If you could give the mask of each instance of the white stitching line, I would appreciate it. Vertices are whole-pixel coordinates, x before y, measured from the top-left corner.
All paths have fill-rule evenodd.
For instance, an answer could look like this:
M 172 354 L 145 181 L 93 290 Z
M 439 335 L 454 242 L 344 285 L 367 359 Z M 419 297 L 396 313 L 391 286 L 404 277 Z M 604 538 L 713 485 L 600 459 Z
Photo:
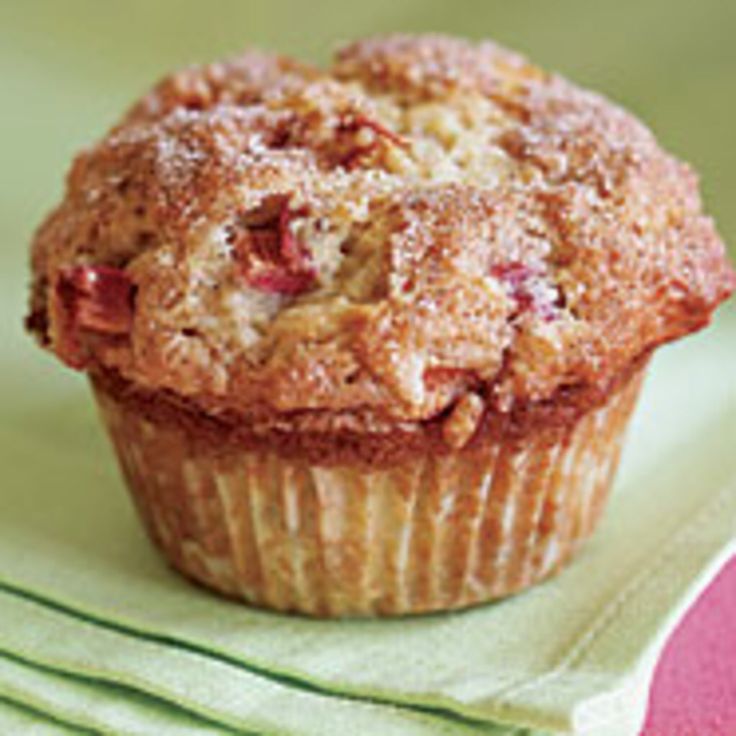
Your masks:
M 610 624 L 623 605 L 651 579 L 652 574 L 663 566 L 677 549 L 717 511 L 726 495 L 736 489 L 736 484 L 732 483 L 726 485 L 716 496 L 701 509 L 694 519 L 686 520 L 663 547 L 660 553 L 650 565 L 646 567 L 616 596 L 609 602 L 593 620 L 588 628 L 558 664 L 550 670 L 529 680 L 508 687 L 499 691 L 493 698 L 499 709 L 506 709 L 511 706 L 510 698 L 558 678 L 575 663 L 582 661 L 595 641 Z

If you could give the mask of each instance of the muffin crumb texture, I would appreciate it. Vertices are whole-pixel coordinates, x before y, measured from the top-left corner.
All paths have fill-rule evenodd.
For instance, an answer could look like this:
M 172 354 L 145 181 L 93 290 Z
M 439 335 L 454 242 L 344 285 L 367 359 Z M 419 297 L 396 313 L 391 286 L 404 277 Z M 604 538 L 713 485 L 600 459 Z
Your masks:
M 703 326 L 736 284 L 712 221 L 702 213 L 696 178 L 688 167 L 660 149 L 645 126 L 609 102 L 489 42 L 475 44 L 442 36 L 393 36 L 360 41 L 340 50 L 327 71 L 254 50 L 229 61 L 183 70 L 161 81 L 99 143 L 78 155 L 68 176 L 65 198 L 40 227 L 33 245 L 34 284 L 29 325 L 44 343 L 73 367 L 111 370 L 145 391 L 167 390 L 211 415 L 233 414 L 281 424 L 290 417 L 321 414 L 356 428 L 442 418 L 444 438 L 451 447 L 466 443 L 485 408 L 505 413 L 526 404 L 550 401 L 570 386 L 605 386 L 640 354 Z

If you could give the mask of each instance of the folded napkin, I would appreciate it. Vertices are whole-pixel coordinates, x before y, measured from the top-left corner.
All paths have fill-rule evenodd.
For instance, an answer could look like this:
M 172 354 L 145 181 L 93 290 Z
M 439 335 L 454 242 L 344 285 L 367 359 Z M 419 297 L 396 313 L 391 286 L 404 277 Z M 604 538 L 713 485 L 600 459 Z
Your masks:
M 208 733 L 235 732 L 308 734 L 318 736 L 325 734 L 371 733 L 415 736 L 447 734 L 500 736 L 509 732 L 506 728 L 465 722 L 448 714 L 430 714 L 403 707 L 386 706 L 321 695 L 249 671 L 216 658 L 147 638 L 133 637 L 106 623 L 93 623 L 18 595 L 0 591 L 0 609 L 5 626 L 0 631 L 0 693 L 34 707 L 51 709 L 70 722 L 85 724 L 84 713 L 98 716 L 86 725 L 103 730 L 114 725 L 115 734 Z
M 648 683 L 661 646 L 681 615 L 732 552 L 736 535 L 736 374 L 736 313 L 730 312 L 711 331 L 667 350 L 657 359 L 631 432 L 619 481 L 600 530 L 577 561 L 559 577 L 509 600 L 457 613 L 381 621 L 322 622 L 252 610 L 193 587 L 168 570 L 146 540 L 131 509 L 82 384 L 20 346 L 6 364 L 3 401 L 11 420 L 0 432 L 0 460 L 5 471 L 0 518 L 0 719 L 33 722 L 38 733 L 63 733 L 65 725 L 103 733 L 476 734 L 502 735 L 565 732 L 611 736 L 637 733 L 646 703 Z
M 53 719 L 44 714 L 8 700 L 0 698 L 0 733 L 7 734 L 15 734 L 27 736 L 68 736 L 76 732 L 70 725 Z

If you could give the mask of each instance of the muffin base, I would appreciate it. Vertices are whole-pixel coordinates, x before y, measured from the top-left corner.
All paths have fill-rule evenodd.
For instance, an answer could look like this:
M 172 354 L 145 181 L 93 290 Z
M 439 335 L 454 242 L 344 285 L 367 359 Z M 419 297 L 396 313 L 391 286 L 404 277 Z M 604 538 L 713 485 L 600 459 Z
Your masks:
M 522 437 L 495 434 L 475 439 L 467 448 L 441 454 L 428 450 L 390 467 L 372 468 L 310 463 L 273 452 L 199 441 L 194 428 L 170 415 L 153 419 L 93 378 L 93 388 L 128 486 L 149 535 L 175 569 L 207 587 L 258 606 L 319 616 L 392 615 L 455 609 L 510 595 L 557 572 L 591 535 L 604 505 L 618 462 L 623 436 L 643 378 L 643 366 L 618 386 L 602 406 L 589 410 L 572 424 L 542 428 Z

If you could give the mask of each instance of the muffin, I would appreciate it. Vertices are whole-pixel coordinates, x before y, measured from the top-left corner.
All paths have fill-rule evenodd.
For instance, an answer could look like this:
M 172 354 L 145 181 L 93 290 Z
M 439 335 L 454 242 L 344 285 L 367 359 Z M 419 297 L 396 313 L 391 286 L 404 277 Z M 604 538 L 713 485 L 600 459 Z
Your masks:
M 166 78 L 135 104 L 102 141 L 81 153 L 70 168 L 64 199 L 38 229 L 32 248 L 32 294 L 27 326 L 42 345 L 88 376 L 133 499 L 150 536 L 174 568 L 207 587 L 258 606 L 321 616 L 406 614 L 462 607 L 512 594 L 559 571 L 592 533 L 614 476 L 624 433 L 652 350 L 707 325 L 712 312 L 735 289 L 736 280 L 712 221 L 702 213 L 696 178 L 691 169 L 660 149 L 648 129 L 621 109 L 490 42 L 474 43 L 442 36 L 396 36 L 360 40 L 340 50 L 328 71 L 255 49 L 225 62 L 187 69 Z

